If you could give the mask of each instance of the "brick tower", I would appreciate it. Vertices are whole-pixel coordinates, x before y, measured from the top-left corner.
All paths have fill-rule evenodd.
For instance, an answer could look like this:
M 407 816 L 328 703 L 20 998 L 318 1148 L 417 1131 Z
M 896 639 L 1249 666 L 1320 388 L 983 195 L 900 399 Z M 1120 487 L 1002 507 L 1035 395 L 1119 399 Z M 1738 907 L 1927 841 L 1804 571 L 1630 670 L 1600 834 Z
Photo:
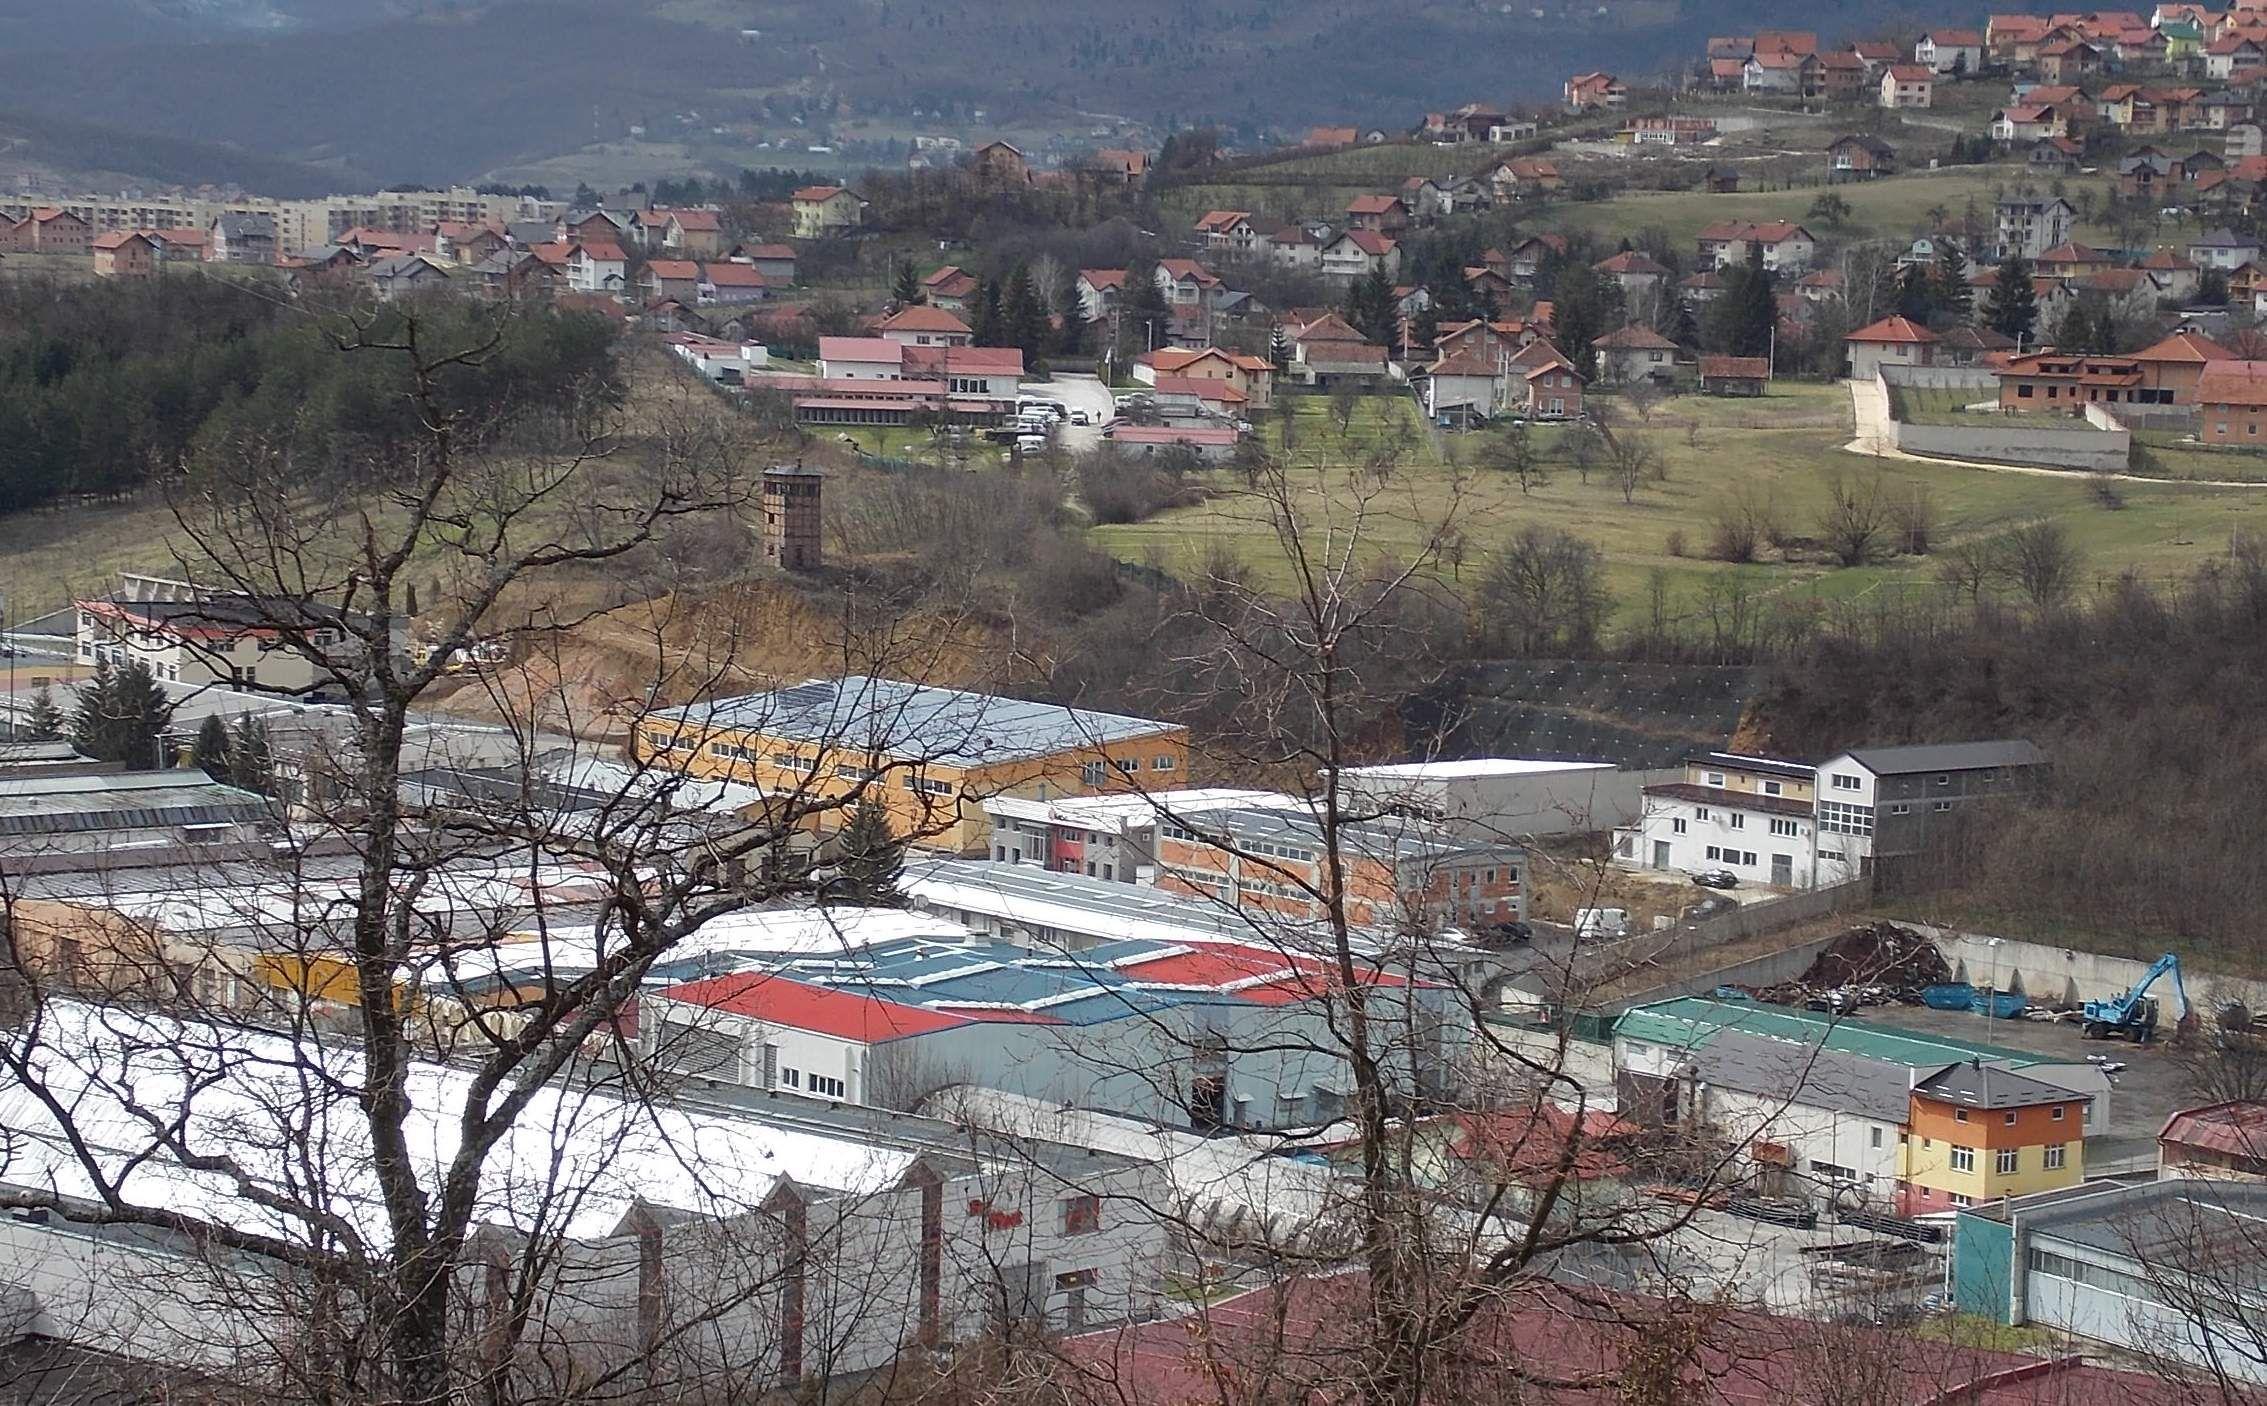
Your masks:
M 822 563 L 821 529 L 823 471 L 799 464 L 772 465 L 764 471 L 762 486 L 764 561 L 789 571 L 816 571 Z

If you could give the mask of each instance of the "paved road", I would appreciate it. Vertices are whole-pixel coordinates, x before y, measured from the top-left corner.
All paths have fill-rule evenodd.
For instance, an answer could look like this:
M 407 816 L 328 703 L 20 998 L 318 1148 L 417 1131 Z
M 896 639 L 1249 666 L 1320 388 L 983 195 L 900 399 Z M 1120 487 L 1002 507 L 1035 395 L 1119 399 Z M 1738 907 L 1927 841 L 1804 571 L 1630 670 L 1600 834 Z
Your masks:
M 1069 409 L 1085 408 L 1093 421 L 1092 425 L 1080 426 L 1064 422 L 1059 431 L 1061 442 L 1070 453 L 1085 453 L 1102 445 L 1102 428 L 1115 414 L 1115 401 L 1112 391 L 1091 374 L 1056 373 L 1050 382 L 1026 383 L 1019 387 L 1019 394 L 1059 402 Z

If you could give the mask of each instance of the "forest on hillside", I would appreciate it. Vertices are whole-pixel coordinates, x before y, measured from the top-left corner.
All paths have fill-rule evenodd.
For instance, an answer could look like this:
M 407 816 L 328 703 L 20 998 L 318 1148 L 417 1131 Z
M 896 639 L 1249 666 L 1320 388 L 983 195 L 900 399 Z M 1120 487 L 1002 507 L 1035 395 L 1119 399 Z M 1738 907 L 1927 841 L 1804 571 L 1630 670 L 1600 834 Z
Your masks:
M 401 357 L 341 353 L 341 339 L 384 342 L 399 329 L 398 309 L 359 314 L 284 301 L 273 293 L 218 279 L 186 277 L 70 284 L 31 280 L 0 284 L 0 512 L 22 511 L 86 494 L 123 494 L 163 480 L 205 453 L 230 453 L 254 442 L 284 456 L 305 477 L 371 474 L 410 434 Z M 438 321 L 433 333 L 483 352 L 446 372 L 443 392 L 461 406 L 547 403 L 615 373 L 611 351 L 618 329 L 606 319 L 579 313 L 500 314 L 474 305 L 449 305 L 419 314 Z

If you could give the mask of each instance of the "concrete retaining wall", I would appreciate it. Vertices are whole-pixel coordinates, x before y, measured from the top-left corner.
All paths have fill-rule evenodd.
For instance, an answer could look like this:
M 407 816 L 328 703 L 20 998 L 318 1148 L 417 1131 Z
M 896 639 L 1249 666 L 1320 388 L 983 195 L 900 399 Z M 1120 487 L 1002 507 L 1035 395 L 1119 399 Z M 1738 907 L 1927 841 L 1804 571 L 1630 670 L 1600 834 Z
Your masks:
M 1705 995 L 1722 985 L 1768 986 L 1798 978 L 1835 939 L 1828 937 L 1801 942 L 1772 953 L 1698 973 L 1630 994 L 1600 1008 L 1611 1014 L 1640 1005 L 1687 995 Z
M 1936 457 L 2046 466 L 2086 471 L 2121 472 L 2129 465 L 2131 432 L 2046 427 L 2027 424 L 2013 428 L 1919 425 L 1892 422 L 1897 447 L 1908 453 Z
M 1928 389 L 1971 389 L 1989 393 L 1995 399 L 1998 391 L 1998 376 L 1986 368 L 1942 366 L 1884 366 L 1878 374 L 1886 386 Z
M 2147 972 L 2150 962 L 2037 943 L 1910 923 L 1901 923 L 1934 939 L 1953 969 L 1954 980 L 2021 993 L 2042 1004 L 2065 1005 L 2115 996 L 2129 989 Z M 2205 1016 L 2222 999 L 2244 999 L 2242 984 L 2216 977 L 2186 977 L 2187 989 Z M 2165 978 L 2152 990 L 2166 1019 L 2177 1020 L 2185 1015 L 2171 981 Z
M 2045 466 L 2088 471 L 2121 472 L 2129 465 L 2131 431 L 2075 425 L 2066 418 L 2044 415 L 2011 415 L 2003 417 L 1980 417 L 1977 425 L 1919 425 L 1889 419 L 1887 427 L 1896 449 L 1923 456 Z M 1897 385 L 1932 388 L 1996 388 L 1997 377 L 1976 368 L 1888 367 L 1877 373 L 1885 403 L 1895 406 L 1888 390 Z

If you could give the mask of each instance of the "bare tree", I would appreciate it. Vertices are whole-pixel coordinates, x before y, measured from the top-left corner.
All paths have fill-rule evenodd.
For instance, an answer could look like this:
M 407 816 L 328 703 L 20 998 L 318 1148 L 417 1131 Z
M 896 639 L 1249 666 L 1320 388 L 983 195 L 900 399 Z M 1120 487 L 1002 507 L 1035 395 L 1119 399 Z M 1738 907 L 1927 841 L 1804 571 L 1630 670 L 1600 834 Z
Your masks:
M 1549 468 L 1534 442 L 1530 425 L 1525 419 L 1511 422 L 1484 442 L 1479 455 L 1480 467 L 1505 472 L 1515 478 L 1523 495 L 1548 484 Z
M 1897 552 L 1910 556 L 1924 556 L 1930 552 L 1939 517 L 1939 511 L 1934 494 L 1926 484 L 1913 481 L 1889 496 L 1888 510 L 1894 530 Z
M 1767 542 L 1775 545 L 1784 534 L 1776 506 L 1766 494 L 1750 484 L 1743 484 L 1721 502 L 1714 518 L 1710 554 L 1720 560 L 1737 563 L 1753 562 L 1760 547 Z
M 1881 539 L 1890 526 L 1891 512 L 1879 473 L 1857 477 L 1835 469 L 1826 478 L 1828 501 L 1818 514 L 1817 530 L 1838 563 L 1846 567 L 1861 566 L 1872 560 Z
M 2044 609 L 2065 603 L 2077 588 L 2082 560 L 2064 525 L 2056 519 L 2042 519 L 2017 527 L 2005 535 L 1999 547 L 2007 578 L 2034 606 Z
M 1491 558 L 1474 594 L 1475 626 L 1482 636 L 1523 657 L 1540 657 L 1580 651 L 1595 641 L 1612 606 L 1605 582 L 1603 556 L 1595 545 L 1558 529 L 1530 526 L 1523 529 Z
M 1645 482 L 1666 476 L 1666 461 L 1647 437 L 1626 427 L 1607 441 L 1607 459 L 1614 483 L 1621 493 L 1625 503 L 1632 503 Z

